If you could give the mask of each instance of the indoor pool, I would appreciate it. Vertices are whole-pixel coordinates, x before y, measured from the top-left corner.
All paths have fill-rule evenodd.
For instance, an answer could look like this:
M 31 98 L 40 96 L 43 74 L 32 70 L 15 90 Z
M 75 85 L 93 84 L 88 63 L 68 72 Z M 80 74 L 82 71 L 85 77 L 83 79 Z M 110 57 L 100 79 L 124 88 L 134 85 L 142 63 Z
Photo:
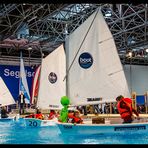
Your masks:
M 148 134 L 133 134 L 127 135 L 129 134 L 118 134 L 114 135 L 110 133 L 111 134 L 107 134 L 89 135 L 81 136 L 83 135 L 71 136 L 65 136 L 61 135 L 60 131 L 59 131 L 58 127 L 41 127 L 35 128 L 25 127 L 23 123 L 23 121 L 15 122 L 17 121 L 10 121 L 8 122 L 0 122 L 0 144 L 148 144 Z

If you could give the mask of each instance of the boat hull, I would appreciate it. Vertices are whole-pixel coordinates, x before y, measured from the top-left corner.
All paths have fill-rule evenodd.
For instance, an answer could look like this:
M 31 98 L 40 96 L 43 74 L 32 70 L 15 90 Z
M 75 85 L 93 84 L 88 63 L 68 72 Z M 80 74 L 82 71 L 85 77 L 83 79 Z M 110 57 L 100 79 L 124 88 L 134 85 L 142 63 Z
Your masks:
M 148 132 L 148 124 L 147 122 L 145 123 L 138 123 L 122 124 L 78 124 L 74 125 L 76 124 L 66 123 L 57 123 L 57 125 L 60 130 L 61 134 L 67 134 L 71 135 L 76 134 L 85 134 L 83 135 L 92 134 L 96 134 L 113 133 L 130 133 L 137 132 L 139 133 L 144 132 Z
M 15 119 L 15 115 L 14 117 L 2 118 L 0 118 L 0 122 L 1 122 L 14 121 Z
M 56 122 L 53 120 L 42 120 L 34 118 L 24 118 L 25 126 L 30 127 L 39 127 L 52 126 L 56 126 Z

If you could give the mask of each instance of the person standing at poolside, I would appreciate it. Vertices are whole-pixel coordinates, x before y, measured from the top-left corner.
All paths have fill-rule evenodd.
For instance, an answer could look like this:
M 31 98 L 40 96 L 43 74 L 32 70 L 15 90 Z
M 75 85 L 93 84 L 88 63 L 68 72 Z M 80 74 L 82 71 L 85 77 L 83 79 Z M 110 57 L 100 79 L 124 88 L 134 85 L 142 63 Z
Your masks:
M 23 114 L 24 114 L 25 104 L 25 97 L 23 93 L 24 92 L 21 92 L 18 99 L 19 111 L 20 115 Z

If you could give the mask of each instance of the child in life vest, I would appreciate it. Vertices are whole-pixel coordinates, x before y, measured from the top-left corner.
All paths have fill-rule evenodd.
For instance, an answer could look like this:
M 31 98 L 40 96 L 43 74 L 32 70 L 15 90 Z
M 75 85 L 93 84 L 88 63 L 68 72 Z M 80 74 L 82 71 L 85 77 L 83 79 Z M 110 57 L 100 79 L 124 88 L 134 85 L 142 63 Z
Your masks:
M 50 110 L 49 117 L 48 115 L 48 120 L 50 120 L 56 117 L 57 117 L 57 115 L 55 111 L 56 110 Z
M 70 113 L 68 114 L 69 122 L 73 123 L 82 124 L 83 122 L 82 118 L 80 117 L 80 113 L 77 109 L 76 111 L 73 112 L 75 113 Z

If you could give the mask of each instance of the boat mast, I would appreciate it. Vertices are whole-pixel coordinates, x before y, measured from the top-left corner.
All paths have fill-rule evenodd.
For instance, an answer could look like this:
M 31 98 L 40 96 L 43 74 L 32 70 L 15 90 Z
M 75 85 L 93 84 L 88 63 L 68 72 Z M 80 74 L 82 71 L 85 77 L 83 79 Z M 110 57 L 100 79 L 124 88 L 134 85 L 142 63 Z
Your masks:
M 21 72 L 21 62 L 22 54 L 22 50 L 20 50 L 20 69 L 19 82 L 19 96 L 20 94 L 20 85 L 22 77 Z

